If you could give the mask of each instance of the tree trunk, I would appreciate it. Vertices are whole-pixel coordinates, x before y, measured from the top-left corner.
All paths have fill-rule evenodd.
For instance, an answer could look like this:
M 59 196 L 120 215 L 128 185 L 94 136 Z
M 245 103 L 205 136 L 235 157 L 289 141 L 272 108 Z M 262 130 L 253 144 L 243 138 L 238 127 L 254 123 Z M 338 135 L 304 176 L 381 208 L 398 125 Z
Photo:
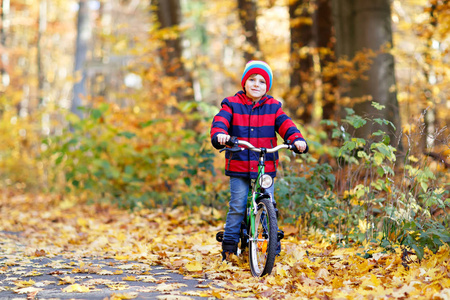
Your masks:
M 86 94 L 85 81 L 86 83 L 86 71 L 85 64 L 87 57 L 88 48 L 91 37 L 90 14 L 88 4 L 88 0 L 79 0 L 79 8 L 77 22 L 76 52 L 75 55 L 75 65 L 74 70 L 75 74 L 75 78 L 81 77 L 80 80 L 75 83 L 73 90 L 73 100 L 71 106 L 71 112 L 77 115 L 81 118 L 83 118 L 83 111 L 79 108 L 83 106 L 83 98 Z
M 44 47 L 42 38 L 46 30 L 47 20 L 47 4 L 46 0 L 39 0 L 39 15 L 38 26 L 37 49 L 37 60 L 38 94 L 38 106 L 41 107 L 44 101 L 44 95 L 45 75 L 43 59 L 43 53 L 42 48 Z
M 430 68 L 428 69 L 424 68 L 423 73 L 426 80 L 427 87 L 425 89 L 423 94 L 426 98 L 424 102 L 432 104 L 426 107 L 423 113 L 424 115 L 424 131 L 422 137 L 422 143 L 421 143 L 424 148 L 429 148 L 433 147 L 434 143 L 436 127 L 436 105 L 434 97 L 432 96 L 433 94 L 430 89 L 433 84 L 431 79 L 434 77 L 433 70 L 433 65 L 430 63 L 426 65 Z M 432 52 L 433 36 L 432 34 L 435 32 L 437 24 L 437 15 L 436 17 L 437 2 L 433 2 L 430 8 L 430 13 L 429 17 L 432 28 L 426 42 L 427 42 L 426 47 L 424 54 L 425 58 L 424 61 L 429 62 L 433 60 L 431 53 Z
M 389 0 L 360 1 L 356 0 L 335 0 L 333 4 L 336 13 L 337 51 L 338 57 L 346 56 L 351 59 L 359 50 L 367 49 L 378 51 L 384 46 L 392 47 L 391 12 Z M 366 75 L 368 80 L 357 79 L 348 86 L 349 92 L 345 94 L 351 98 L 369 96 L 373 99 L 364 102 L 355 104 L 354 108 L 356 113 L 364 117 L 384 119 L 394 123 L 395 129 L 387 125 L 369 124 L 356 131 L 357 136 L 370 139 L 371 133 L 380 129 L 386 132 L 390 136 L 392 145 L 397 146 L 400 142 L 401 126 L 399 110 L 395 86 L 396 86 L 393 56 L 387 52 L 383 52 L 376 57 Z M 371 105 L 372 100 L 387 107 L 380 112 Z
M 290 63 L 292 67 L 290 81 L 290 90 L 286 98 L 286 105 L 288 109 L 292 114 L 294 118 L 300 118 L 305 123 L 309 123 L 312 121 L 313 101 L 313 87 L 314 82 L 313 77 L 313 58 L 310 50 L 313 45 L 312 22 L 312 16 L 308 10 L 309 0 L 295 0 L 289 2 L 290 30 L 291 37 L 290 46 Z
M 164 40 L 164 45 L 160 50 L 160 55 L 166 75 L 173 77 L 178 81 L 183 81 L 192 87 L 192 80 L 190 74 L 185 69 L 182 59 L 182 39 L 179 33 L 176 38 L 170 37 Z M 181 21 L 181 11 L 180 0 L 152 0 L 153 5 L 155 5 L 158 20 L 162 29 L 173 28 L 180 25 Z M 178 88 L 176 95 L 177 99 L 181 101 L 186 100 L 190 100 L 191 96 L 189 92 L 188 94 L 186 88 Z
M 335 48 L 334 36 L 332 20 L 331 0 L 316 0 L 317 9 L 315 10 L 314 19 L 314 39 L 317 44 L 319 55 L 322 78 L 322 90 L 323 94 L 322 101 L 322 119 L 327 120 L 336 120 L 338 116 L 336 108 L 336 96 L 338 89 L 338 79 L 334 72 L 327 72 L 326 68 L 329 64 L 337 62 L 334 54 Z
M 6 50 L 7 48 L 6 42 L 8 34 L 9 28 L 9 24 L 10 0 L 2 0 L 0 15 L 1 28 L 0 29 L 0 46 L 4 51 L 1 51 L 0 64 L 0 68 L 1 84 L 5 87 L 9 86 L 10 80 L 7 68 L 8 62 L 8 55 Z
M 241 23 L 245 32 L 246 42 L 248 47 L 245 47 L 244 52 L 244 58 L 246 62 L 247 62 L 253 59 L 260 59 L 260 51 L 257 30 L 257 25 L 256 21 L 257 17 L 257 5 L 254 0 L 238 0 L 238 4 L 239 16 Z
M 165 69 L 167 75 L 172 76 L 184 76 L 184 67 L 181 60 L 182 52 L 181 38 L 178 34 L 177 38 L 169 38 L 165 40 L 164 39 L 165 45 L 161 52 Z M 181 9 L 179 0 L 156 0 L 152 1 L 157 4 L 157 15 L 161 28 L 168 28 L 180 25 L 181 19 Z

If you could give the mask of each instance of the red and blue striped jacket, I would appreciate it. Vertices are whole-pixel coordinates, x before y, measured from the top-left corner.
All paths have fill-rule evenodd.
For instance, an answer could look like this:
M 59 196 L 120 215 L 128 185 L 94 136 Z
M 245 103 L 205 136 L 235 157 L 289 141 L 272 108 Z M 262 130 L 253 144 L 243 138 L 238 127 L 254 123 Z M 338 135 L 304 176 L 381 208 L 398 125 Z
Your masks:
M 217 142 L 217 135 L 221 133 L 236 137 L 242 140 L 247 141 L 257 147 L 274 148 L 277 144 L 276 132 L 280 135 L 286 143 L 291 144 L 298 140 L 302 140 L 306 142 L 298 128 L 282 109 L 282 105 L 279 101 L 268 95 L 263 96 L 261 100 L 254 104 L 251 99 L 247 97 L 243 91 L 239 91 L 235 96 L 225 98 L 221 104 L 221 109 L 212 122 L 210 135 L 212 144 L 217 150 L 225 147 Z M 227 151 L 225 157 L 225 172 L 226 176 L 253 178 L 257 177 L 259 154 L 252 151 L 246 150 L 240 152 L 232 153 Z M 278 164 L 278 152 L 267 154 L 265 171 L 273 177 L 275 177 Z M 308 150 L 308 146 L 304 152 L 305 154 Z

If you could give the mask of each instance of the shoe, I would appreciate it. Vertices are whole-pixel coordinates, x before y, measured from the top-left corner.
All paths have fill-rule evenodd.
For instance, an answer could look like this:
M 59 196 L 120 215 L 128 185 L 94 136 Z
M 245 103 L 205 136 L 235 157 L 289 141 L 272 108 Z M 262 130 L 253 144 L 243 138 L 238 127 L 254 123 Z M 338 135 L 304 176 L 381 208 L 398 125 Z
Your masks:
M 278 229 L 277 236 L 277 243 L 276 256 L 279 256 L 281 251 L 281 242 L 280 242 L 284 237 L 284 231 L 283 231 L 280 229 Z
M 222 252 L 222 261 L 230 262 L 232 261 L 232 257 L 233 253 L 229 252 Z

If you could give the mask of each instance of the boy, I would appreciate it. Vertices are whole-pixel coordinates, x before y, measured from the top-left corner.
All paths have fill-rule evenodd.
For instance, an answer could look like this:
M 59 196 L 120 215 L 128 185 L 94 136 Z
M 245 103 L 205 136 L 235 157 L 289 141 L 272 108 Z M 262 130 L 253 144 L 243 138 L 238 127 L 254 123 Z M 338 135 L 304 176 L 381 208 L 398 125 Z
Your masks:
M 308 145 L 300 132 L 290 118 L 283 112 L 280 102 L 267 94 L 272 85 L 273 75 L 270 66 L 262 61 L 251 61 L 246 64 L 242 77 L 241 84 L 243 90 L 230 97 L 225 98 L 221 104 L 221 111 L 214 117 L 211 128 L 211 143 L 217 149 L 222 149 L 231 136 L 247 141 L 257 147 L 274 148 L 277 144 L 276 131 L 289 144 L 294 144 L 297 153 L 308 153 Z M 250 180 L 257 177 L 258 154 L 248 150 L 231 154 L 227 151 L 226 158 L 225 175 L 230 176 L 230 190 L 231 194 L 222 245 L 222 258 L 228 260 L 232 253 L 236 254 L 241 223 L 244 217 Z M 265 171 L 273 177 L 276 177 L 276 168 L 278 164 L 278 153 L 267 154 Z M 273 199 L 274 186 L 267 190 Z M 277 252 L 281 251 L 278 246 Z

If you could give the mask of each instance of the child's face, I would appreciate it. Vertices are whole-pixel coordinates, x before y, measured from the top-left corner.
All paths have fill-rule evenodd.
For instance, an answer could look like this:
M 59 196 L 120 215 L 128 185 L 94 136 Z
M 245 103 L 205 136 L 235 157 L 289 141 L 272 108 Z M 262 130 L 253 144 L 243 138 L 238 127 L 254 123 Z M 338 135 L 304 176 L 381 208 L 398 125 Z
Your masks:
M 263 76 L 259 74 L 254 74 L 249 77 L 245 83 L 244 88 L 245 86 L 246 95 L 254 101 L 259 101 L 262 97 L 266 92 L 267 86 L 266 87 L 266 82 Z

